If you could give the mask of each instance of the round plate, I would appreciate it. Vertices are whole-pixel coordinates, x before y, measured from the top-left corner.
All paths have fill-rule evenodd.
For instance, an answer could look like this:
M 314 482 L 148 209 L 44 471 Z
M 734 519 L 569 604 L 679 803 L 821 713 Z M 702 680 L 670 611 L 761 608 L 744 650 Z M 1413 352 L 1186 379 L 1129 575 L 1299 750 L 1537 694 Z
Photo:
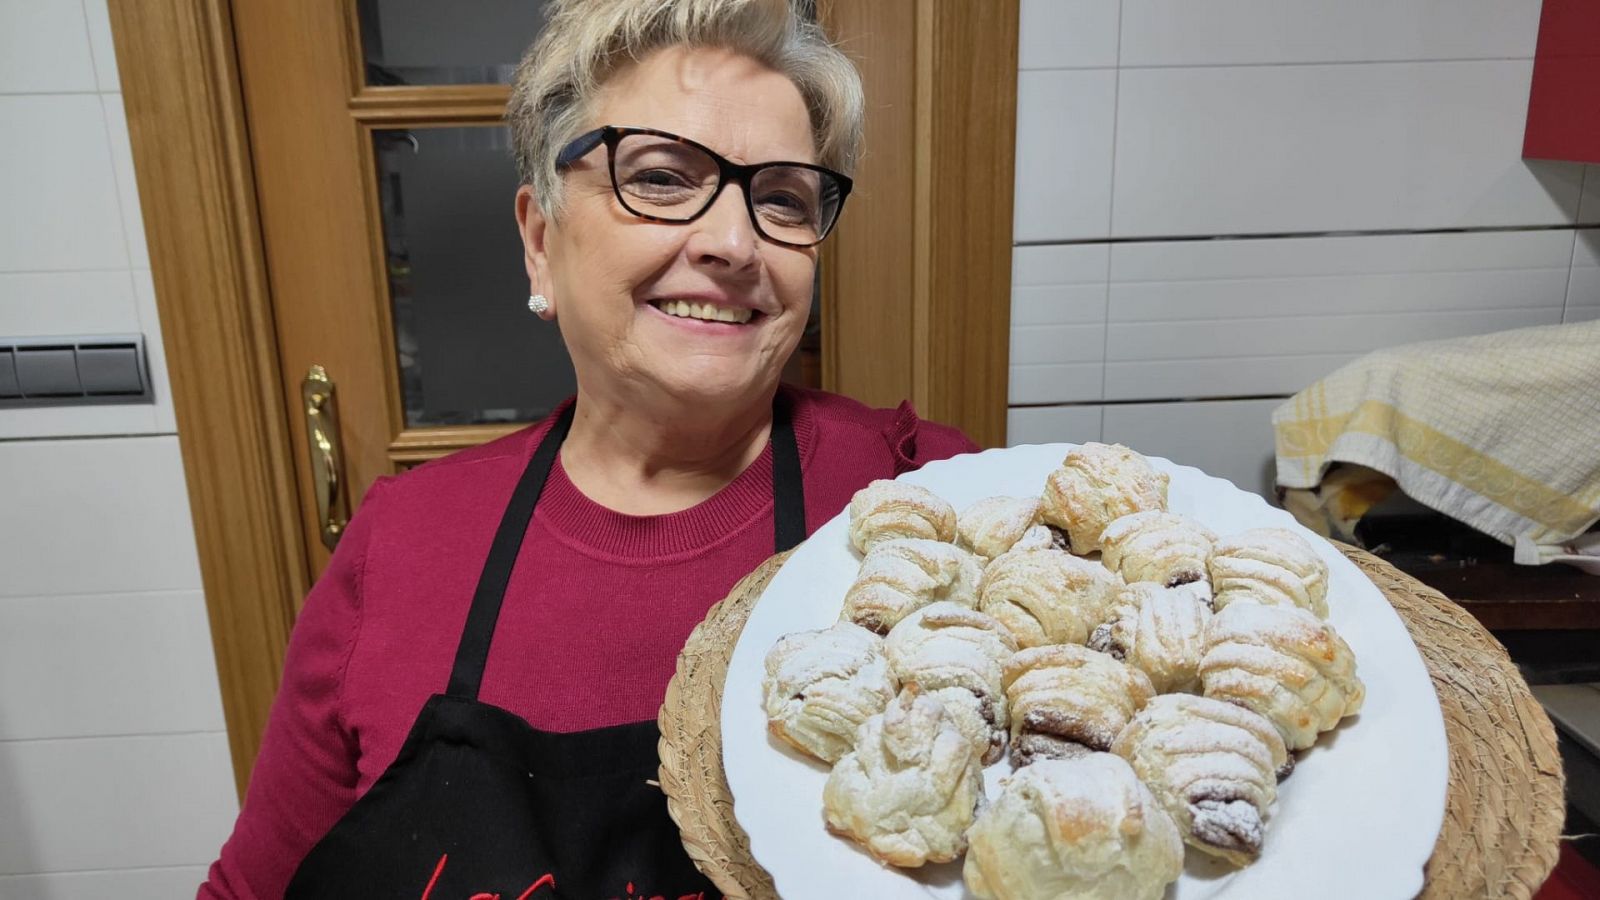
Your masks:
M 1423 887 L 1423 870 L 1443 823 L 1449 760 L 1441 711 L 1426 669 L 1401 620 L 1376 586 L 1330 544 L 1303 528 L 1287 513 L 1224 480 L 1154 457 L 1150 463 L 1170 475 L 1169 508 L 1204 523 L 1223 537 L 1259 525 L 1293 529 L 1311 541 L 1330 568 L 1329 620 L 1353 649 L 1367 693 L 1363 709 L 1303 754 L 1293 774 L 1282 783 L 1259 860 L 1237 871 L 1189 849 L 1183 876 L 1167 891 L 1167 898 L 1252 897 L 1411 898 Z M 729 662 L 721 710 L 724 764 L 738 822 L 749 836 L 752 856 L 772 875 L 779 895 L 790 900 L 852 896 L 883 898 L 968 898 L 958 862 L 904 871 L 881 865 L 853 843 L 826 832 L 821 799 L 828 769 L 768 735 L 760 689 L 766 653 L 780 637 L 791 632 L 824 628 L 835 622 L 860 563 L 847 538 L 848 513 L 840 513 L 797 549 L 756 603 Z M 927 487 L 960 509 L 992 495 L 1035 496 L 1073 444 L 1050 444 L 991 450 L 934 462 L 900 480 Z M 997 797 L 999 779 L 1011 770 L 1008 757 L 985 769 L 986 794 Z

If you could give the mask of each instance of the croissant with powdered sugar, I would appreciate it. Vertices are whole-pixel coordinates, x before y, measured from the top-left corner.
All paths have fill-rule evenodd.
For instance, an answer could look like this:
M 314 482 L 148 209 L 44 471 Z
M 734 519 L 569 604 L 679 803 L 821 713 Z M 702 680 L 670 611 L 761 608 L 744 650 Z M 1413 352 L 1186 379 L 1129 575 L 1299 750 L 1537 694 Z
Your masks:
M 1198 666 L 1205 647 L 1205 636 L 1212 614 L 1198 583 L 1168 589 L 1150 581 L 1126 585 L 1115 595 L 1111 617 L 1091 635 L 1089 646 L 1121 660 L 1145 673 L 1158 693 L 1199 693 Z
M 1268 814 L 1277 794 L 1278 772 L 1287 766 L 1288 754 L 1282 738 L 1270 722 L 1250 710 L 1221 701 L 1184 694 L 1157 696 L 1123 729 L 1111 750 L 1127 760 L 1174 820 L 1186 842 L 1204 852 L 1243 867 L 1254 861 L 1261 851 Z
M 896 695 L 899 687 L 891 674 L 881 638 L 850 622 L 838 622 L 829 628 L 784 635 L 765 657 L 764 704 L 771 732 L 794 747 L 830 764 L 853 747 L 857 730 L 870 717 L 881 712 Z
M 1130 718 L 1156 695 L 1145 674 L 1102 653 L 1078 645 L 1052 645 L 1018 651 L 1005 666 L 1004 684 L 1010 707 L 1013 764 L 1025 766 L 1040 758 L 1072 758 L 1093 751 L 1106 751 Z
M 1107 568 L 1117 572 L 1128 582 L 1153 582 L 1169 587 L 1209 580 L 1207 565 L 1217 536 L 1208 528 L 1187 516 L 1165 511 L 1148 510 L 1121 517 L 1106 527 L 1101 536 L 1103 562 Z
M 1328 615 L 1327 596 L 1329 571 L 1326 563 L 1307 541 L 1295 532 L 1280 528 L 1256 528 L 1222 539 L 1215 544 L 1209 564 L 1215 609 L 1219 611 L 1236 601 L 1301 608 L 1325 619 Z
M 1290 751 L 1312 747 L 1320 733 L 1334 728 L 1343 717 L 1359 712 L 1365 697 L 1364 685 L 1356 674 L 1356 660 L 1348 645 L 1330 625 L 1303 609 L 1236 601 L 1215 615 L 1207 630 L 1206 649 L 1199 667 L 1204 696 L 1240 705 L 1263 716 L 1277 728 Z
M 871 482 L 854 494 L 849 504 L 849 537 L 854 548 L 865 555 L 874 546 L 885 541 L 910 538 L 950 542 L 955 539 L 957 520 L 954 508 L 946 501 L 926 488 L 894 480 L 880 479 Z
M 930 603 L 947 601 L 975 608 L 983 569 L 976 556 L 952 544 L 923 539 L 900 539 L 877 544 L 864 558 L 855 581 L 847 591 L 841 617 L 880 635 L 886 634 L 907 615 Z
M 1009 776 L 999 797 L 979 814 L 969 833 L 970 844 L 963 870 L 965 885 L 981 900 L 1026 900 L 1070 898 L 1089 900 L 1158 900 L 1183 869 L 1183 844 L 1174 822 L 1124 760 L 1111 754 L 1096 753 L 1072 760 L 1042 760 Z
M 947 602 L 925 606 L 899 623 L 886 638 L 885 649 L 892 673 L 904 688 L 912 688 L 940 700 L 962 733 L 978 748 L 985 765 L 997 761 L 1004 752 L 1009 716 L 1003 681 L 1004 666 L 1016 650 L 1014 639 L 1000 622 L 978 611 Z
M 967 848 L 966 833 L 983 798 L 982 773 L 976 750 L 960 732 L 939 702 L 911 688 L 861 727 L 855 749 L 842 757 L 830 772 L 822 794 L 828 830 L 854 839 L 880 861 L 903 868 L 953 860 Z
M 1022 648 L 1061 643 L 1084 644 L 1093 630 L 1108 616 L 1112 596 L 1122 586 L 1119 578 L 1104 567 L 1056 549 L 1011 550 L 992 561 L 985 570 L 980 586 L 978 608 L 1003 622 Z
M 1089 442 L 1069 451 L 1060 466 L 1047 477 L 1040 512 L 1044 523 L 1067 533 L 1072 553 L 1084 555 L 1100 550 L 1103 530 L 1117 519 L 1143 510 L 1166 510 L 1169 475 L 1155 470 L 1144 456 L 1124 446 Z
M 1039 522 L 1040 501 L 1036 498 L 995 496 L 979 500 L 959 513 L 957 521 L 958 543 L 988 562 L 1011 550 L 1050 547 L 1053 543 L 1052 533 Z

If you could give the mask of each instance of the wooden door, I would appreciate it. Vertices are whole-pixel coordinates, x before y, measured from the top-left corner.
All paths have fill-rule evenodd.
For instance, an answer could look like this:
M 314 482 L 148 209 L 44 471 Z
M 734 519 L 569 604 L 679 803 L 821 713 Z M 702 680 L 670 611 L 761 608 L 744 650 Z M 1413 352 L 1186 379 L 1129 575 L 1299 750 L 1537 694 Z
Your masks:
M 500 123 L 511 69 L 538 26 L 538 3 L 528 0 L 111 0 L 111 14 L 227 721 L 241 792 L 259 745 L 294 615 L 327 556 L 313 424 L 342 451 L 336 519 L 347 514 L 374 478 L 521 427 L 572 390 L 556 331 L 529 315 L 512 205 L 515 182 Z M 1015 0 L 822 0 L 814 4 L 826 27 L 861 66 L 868 98 L 868 141 L 849 207 L 822 254 L 818 321 L 786 376 L 885 406 L 911 397 L 925 417 L 957 425 L 986 446 L 1004 442 L 1017 11 Z M 316 394 L 305 382 L 315 365 L 330 379 L 337 424 L 307 416 Z M 476 342 L 495 352 L 462 354 Z
M 453 4 L 396 0 L 278 0 L 235 4 L 235 36 L 276 328 L 280 388 L 293 410 L 286 423 L 295 453 L 305 551 L 315 573 L 326 563 L 333 524 L 345 518 L 375 477 L 495 437 L 543 415 L 572 389 L 572 377 L 555 329 L 530 315 L 512 204 L 516 181 L 501 121 L 511 69 L 539 28 L 539 4 L 506 0 Z M 337 432 L 311 414 L 306 382 L 315 366 L 328 376 Z M 315 426 L 337 441 L 339 484 L 330 505 L 326 469 L 308 432 Z

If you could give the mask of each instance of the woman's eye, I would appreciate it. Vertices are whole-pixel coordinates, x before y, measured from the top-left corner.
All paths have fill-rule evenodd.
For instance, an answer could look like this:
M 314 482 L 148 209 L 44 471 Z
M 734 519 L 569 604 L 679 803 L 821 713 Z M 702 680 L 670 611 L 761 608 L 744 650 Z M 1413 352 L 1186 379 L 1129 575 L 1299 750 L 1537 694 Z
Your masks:
M 631 176 L 626 182 L 631 186 L 657 191 L 684 189 L 692 187 L 690 181 L 683 174 L 667 169 L 656 168 L 640 171 Z
M 793 193 L 787 192 L 772 192 L 762 196 L 757 203 L 763 211 L 796 220 L 809 218 L 811 211 L 811 205 Z

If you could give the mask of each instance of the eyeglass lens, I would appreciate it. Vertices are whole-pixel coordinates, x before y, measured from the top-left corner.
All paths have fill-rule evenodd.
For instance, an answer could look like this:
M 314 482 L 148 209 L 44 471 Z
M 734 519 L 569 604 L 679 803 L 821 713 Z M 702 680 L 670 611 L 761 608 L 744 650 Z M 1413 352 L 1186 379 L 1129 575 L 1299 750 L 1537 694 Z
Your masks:
M 614 182 L 624 206 L 634 214 L 670 221 L 686 221 L 702 213 L 716 194 L 721 168 L 716 160 L 698 147 L 655 135 L 625 134 L 617 141 L 612 162 Z M 824 172 L 798 166 L 770 166 L 759 169 L 750 180 L 748 201 L 757 230 L 773 240 L 805 246 L 815 244 L 825 237 L 838 213 L 840 191 L 836 180 Z

